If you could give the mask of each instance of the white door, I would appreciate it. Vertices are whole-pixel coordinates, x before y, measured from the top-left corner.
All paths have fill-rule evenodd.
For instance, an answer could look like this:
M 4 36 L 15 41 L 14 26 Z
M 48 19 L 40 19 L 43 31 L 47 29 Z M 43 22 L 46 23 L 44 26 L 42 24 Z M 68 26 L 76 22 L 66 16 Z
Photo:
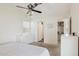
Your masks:
M 43 23 L 42 22 L 38 22 L 37 30 L 38 34 L 38 41 L 42 41 L 40 40 L 44 39 L 44 33 L 43 29 L 44 31 Z

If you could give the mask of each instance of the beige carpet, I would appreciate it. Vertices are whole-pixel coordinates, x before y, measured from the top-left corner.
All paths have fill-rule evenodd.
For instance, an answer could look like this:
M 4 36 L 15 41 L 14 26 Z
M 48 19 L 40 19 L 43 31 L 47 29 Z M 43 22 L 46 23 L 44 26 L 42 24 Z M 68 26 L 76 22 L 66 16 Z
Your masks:
M 34 45 L 47 48 L 50 54 L 50 56 L 60 56 L 60 49 L 58 44 L 58 46 L 54 45 L 51 45 L 45 44 L 42 42 L 34 42 L 30 44 Z

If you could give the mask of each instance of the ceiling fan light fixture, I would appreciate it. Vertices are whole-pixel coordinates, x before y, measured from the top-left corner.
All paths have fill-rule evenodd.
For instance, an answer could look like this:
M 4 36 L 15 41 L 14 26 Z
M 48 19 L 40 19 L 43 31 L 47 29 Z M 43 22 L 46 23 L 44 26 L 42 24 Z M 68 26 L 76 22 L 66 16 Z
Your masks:
M 43 13 L 42 12 L 34 9 L 36 7 L 41 4 L 43 3 L 31 3 L 26 6 L 28 7 L 18 6 L 18 5 L 15 7 L 26 9 L 28 10 L 26 14 L 31 14 L 29 15 L 33 14 L 32 11 L 39 13 Z

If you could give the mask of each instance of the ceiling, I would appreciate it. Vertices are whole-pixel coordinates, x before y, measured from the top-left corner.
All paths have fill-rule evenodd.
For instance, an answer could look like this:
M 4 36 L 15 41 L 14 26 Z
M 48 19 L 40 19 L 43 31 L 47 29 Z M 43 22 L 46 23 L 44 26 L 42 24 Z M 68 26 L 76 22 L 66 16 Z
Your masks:
M 42 14 L 46 15 L 49 16 L 47 15 L 52 16 L 65 16 L 69 14 L 70 12 L 70 4 L 66 3 L 44 3 L 40 5 L 35 8 L 35 9 L 43 12 Z M 19 5 L 27 7 L 28 3 L 26 4 L 17 4 L 15 5 Z

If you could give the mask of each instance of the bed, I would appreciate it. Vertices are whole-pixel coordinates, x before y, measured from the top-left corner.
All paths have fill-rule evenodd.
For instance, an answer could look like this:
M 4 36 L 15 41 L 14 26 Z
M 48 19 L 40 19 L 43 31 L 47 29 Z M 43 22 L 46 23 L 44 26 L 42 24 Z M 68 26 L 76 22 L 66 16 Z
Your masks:
M 32 45 L 31 45 L 24 43 L 20 43 L 12 42 L 14 43 L 9 43 L 0 45 L 0 56 L 49 56 L 49 53 L 47 49 L 45 48 Z

